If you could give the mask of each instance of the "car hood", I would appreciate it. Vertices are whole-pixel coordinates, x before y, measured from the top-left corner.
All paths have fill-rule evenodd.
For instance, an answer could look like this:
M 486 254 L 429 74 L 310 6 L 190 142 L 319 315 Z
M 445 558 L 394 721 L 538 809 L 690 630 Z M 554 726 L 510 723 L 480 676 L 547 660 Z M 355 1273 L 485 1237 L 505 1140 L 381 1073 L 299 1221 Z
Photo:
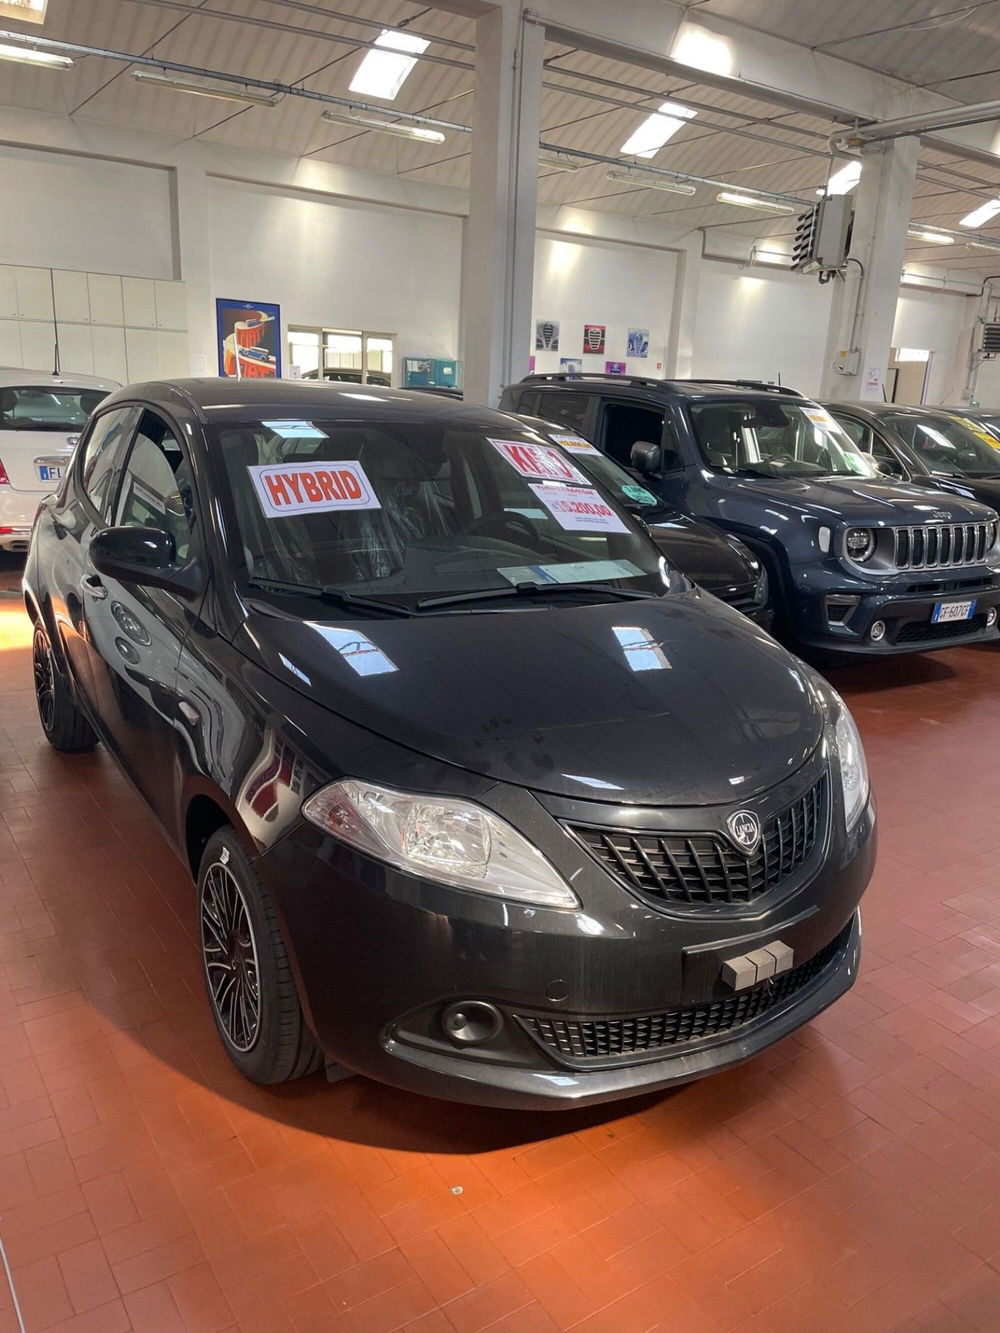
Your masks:
M 702 587 L 718 596 L 746 589 L 755 584 L 760 571 L 718 531 L 688 516 L 677 513 L 659 517 L 648 525 L 650 534 L 670 563 Z
M 653 805 L 731 803 L 772 787 L 806 760 L 822 737 L 825 713 L 804 666 L 744 618 L 693 589 L 664 598 L 486 613 L 427 615 L 405 619 L 331 617 L 305 621 L 251 609 L 236 646 L 280 681 L 351 721 L 414 751 L 499 781 L 568 797 Z
M 1000 511 L 1000 478 L 957 477 L 944 479 L 933 479 L 949 492 L 949 499 L 955 493 L 972 498 L 996 511 Z
M 788 510 L 811 515 L 828 523 L 904 525 L 922 523 L 932 514 L 947 513 L 948 519 L 957 522 L 983 521 L 987 517 L 979 504 L 952 494 L 929 496 L 926 488 L 908 483 L 843 477 L 809 479 L 777 478 L 736 478 L 731 484 L 754 495 L 785 506 Z

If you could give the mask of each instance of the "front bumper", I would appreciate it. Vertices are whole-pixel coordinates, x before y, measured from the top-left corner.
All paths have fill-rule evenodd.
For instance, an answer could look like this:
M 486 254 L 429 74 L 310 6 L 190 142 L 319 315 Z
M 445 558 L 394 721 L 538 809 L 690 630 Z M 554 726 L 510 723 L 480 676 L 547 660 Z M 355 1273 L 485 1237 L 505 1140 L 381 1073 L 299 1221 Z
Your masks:
M 998 639 L 1000 630 L 989 622 L 991 610 L 995 622 L 1000 616 L 1000 573 L 982 568 L 921 575 L 919 571 L 883 580 L 864 580 L 837 572 L 804 572 L 793 596 L 792 631 L 799 644 L 840 653 L 881 656 L 930 651 Z M 932 618 L 936 604 L 975 602 L 972 620 L 934 623 Z M 878 621 L 885 627 L 883 636 L 873 640 L 871 631 Z
M 857 976 L 860 941 L 858 905 L 875 865 L 874 811 L 870 805 L 848 839 L 838 793 L 831 796 L 828 824 L 807 872 L 787 888 L 749 905 L 691 911 L 653 903 L 619 884 L 558 821 L 582 817 L 573 805 L 521 792 L 517 799 L 535 806 L 536 829 L 523 817 L 518 824 L 573 885 L 583 904 L 582 912 L 555 911 L 498 900 L 403 874 L 301 823 L 262 856 L 259 867 L 276 901 L 307 1020 L 329 1060 L 383 1082 L 423 1094 L 490 1106 L 539 1109 L 603 1102 L 689 1081 L 746 1059 L 815 1016 L 849 987 Z M 796 970 L 824 955 L 792 990 L 764 993 L 758 985 L 746 1007 L 721 977 L 724 962 L 779 940 L 793 950 Z M 629 1043 L 595 1057 L 546 1038 L 550 1023 L 613 1031 L 650 1021 L 680 1024 L 681 1036 L 666 1043 Z M 503 1019 L 501 1031 L 478 1046 L 456 1046 L 441 1024 L 447 1006 L 474 1001 L 492 1005 Z M 726 1015 L 706 1026 L 701 1015 L 721 1005 Z M 638 829 L 652 812 L 628 812 Z M 595 803 L 585 801 L 588 818 L 595 818 Z

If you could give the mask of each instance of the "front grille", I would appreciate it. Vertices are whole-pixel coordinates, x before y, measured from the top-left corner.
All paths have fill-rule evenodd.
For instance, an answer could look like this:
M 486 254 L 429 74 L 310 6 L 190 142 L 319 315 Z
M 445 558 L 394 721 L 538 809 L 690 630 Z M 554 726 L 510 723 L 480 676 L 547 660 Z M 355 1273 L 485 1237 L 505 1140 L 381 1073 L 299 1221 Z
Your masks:
M 932 642 L 960 638 L 985 630 L 987 621 L 986 614 L 980 614 L 967 621 L 957 621 L 934 624 L 930 622 L 911 622 L 903 625 L 896 636 L 896 644 Z
M 990 544 L 992 522 L 965 524 L 931 524 L 893 529 L 895 565 L 899 569 L 947 568 L 979 564 L 983 562 Z
M 820 977 L 844 948 L 851 926 L 805 963 L 761 986 L 696 1005 L 670 1011 L 626 1017 L 570 1018 L 517 1015 L 519 1021 L 542 1047 L 570 1062 L 600 1061 L 658 1051 L 726 1033 L 750 1023 L 779 1006 Z
M 728 605 L 746 614 L 758 609 L 760 605 L 756 599 L 756 590 L 752 587 L 732 591 L 728 590 L 715 594 Z
M 825 774 L 801 797 L 764 823 L 759 848 L 750 858 L 738 851 L 723 833 L 676 833 L 640 832 L 574 825 L 572 831 L 610 872 L 629 887 L 656 899 L 686 905 L 745 904 L 776 888 L 808 860 L 825 828 L 827 781 Z

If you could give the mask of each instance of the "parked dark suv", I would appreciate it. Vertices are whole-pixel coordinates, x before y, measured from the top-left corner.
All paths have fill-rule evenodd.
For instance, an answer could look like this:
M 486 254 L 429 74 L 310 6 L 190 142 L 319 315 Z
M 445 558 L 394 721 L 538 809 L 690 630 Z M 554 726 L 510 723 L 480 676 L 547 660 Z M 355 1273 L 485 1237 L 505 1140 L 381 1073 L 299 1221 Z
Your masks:
M 232 1063 L 255 1082 L 277 1083 L 330 1061 L 412 1090 L 490 1105 L 552 1107 L 603 1101 L 688 1081 L 743 1060 L 807 1022 L 854 983 L 860 952 L 859 901 L 875 865 L 875 819 L 863 749 L 849 710 L 821 677 L 741 616 L 670 568 L 644 527 L 543 435 L 506 415 L 426 395 L 280 381 L 199 379 L 129 386 L 100 405 L 59 488 L 36 519 L 24 580 L 40 723 L 57 751 L 107 745 L 146 799 L 199 887 L 192 901 L 211 1012 Z
M 587 375 L 533 375 L 505 390 L 501 402 L 508 410 L 544 417 L 586 437 L 669 503 L 738 536 L 763 560 L 769 575 L 778 631 L 795 643 L 829 651 L 882 655 L 995 639 L 1000 593 L 1000 557 L 997 514 L 974 501 L 886 478 L 823 407 L 786 389 L 737 382 L 675 381 Z

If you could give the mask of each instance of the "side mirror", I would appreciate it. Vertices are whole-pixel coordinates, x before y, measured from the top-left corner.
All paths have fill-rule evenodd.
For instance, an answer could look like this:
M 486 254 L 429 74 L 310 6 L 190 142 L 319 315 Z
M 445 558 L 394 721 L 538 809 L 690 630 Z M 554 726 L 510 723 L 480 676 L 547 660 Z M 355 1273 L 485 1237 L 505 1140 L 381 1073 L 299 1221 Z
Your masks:
M 194 580 L 176 567 L 176 546 L 172 534 L 165 530 L 149 527 L 122 526 L 105 529 L 97 533 L 90 543 L 89 552 L 91 561 L 98 572 L 114 579 L 143 586 L 164 588 L 180 592 L 192 591 Z
M 645 475 L 656 475 L 660 470 L 662 455 L 661 445 L 639 440 L 632 445 L 630 456 L 632 468 Z

